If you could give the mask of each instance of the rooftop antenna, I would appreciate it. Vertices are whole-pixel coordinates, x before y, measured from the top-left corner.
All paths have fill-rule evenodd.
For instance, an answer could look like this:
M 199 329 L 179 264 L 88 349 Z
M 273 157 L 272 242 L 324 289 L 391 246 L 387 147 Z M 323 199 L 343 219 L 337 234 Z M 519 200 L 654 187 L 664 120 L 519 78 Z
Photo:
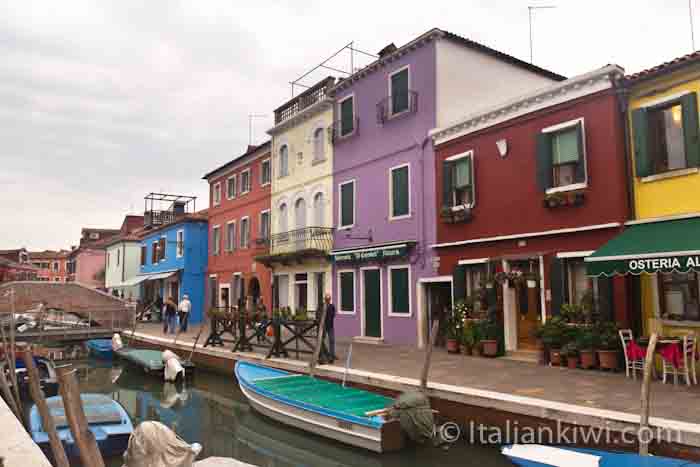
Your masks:
M 689 12 L 690 28 L 691 38 L 692 52 L 696 51 L 694 39 L 694 30 L 693 17 L 692 0 L 688 0 L 688 8 Z
M 541 9 L 553 9 L 557 7 L 552 5 L 548 5 L 546 6 L 528 6 L 529 24 L 529 33 L 530 55 L 530 63 L 533 63 L 533 40 L 532 19 L 533 11 Z
M 248 115 L 249 123 L 249 143 L 247 144 L 252 145 L 253 143 L 253 127 L 252 123 L 254 118 L 263 118 L 267 116 L 263 114 L 250 114 Z

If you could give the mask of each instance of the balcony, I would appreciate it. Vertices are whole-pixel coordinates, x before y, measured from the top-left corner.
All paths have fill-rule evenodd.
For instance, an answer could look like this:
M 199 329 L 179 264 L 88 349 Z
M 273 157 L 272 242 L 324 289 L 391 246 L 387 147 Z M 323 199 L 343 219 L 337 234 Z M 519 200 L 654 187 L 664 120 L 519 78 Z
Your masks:
M 397 117 L 417 112 L 418 106 L 418 92 L 409 90 L 406 94 L 402 94 L 393 96 L 388 96 L 379 101 L 376 108 L 377 114 L 377 123 L 381 125 Z
M 156 193 L 150 193 L 145 197 L 144 216 L 144 227 L 148 229 L 162 226 L 174 222 L 188 214 L 195 212 L 195 207 L 196 197 L 190 196 Z
M 260 238 L 255 241 L 257 251 L 256 260 L 268 266 L 273 263 L 287 264 L 293 261 L 301 261 L 307 258 L 326 257 L 332 248 L 333 242 L 333 228 L 321 227 L 307 227 L 273 235 L 268 238 Z
M 308 89 L 301 94 L 282 105 L 274 111 L 275 117 L 275 126 L 291 118 L 297 114 L 328 97 L 327 92 L 336 80 L 332 76 L 321 81 Z

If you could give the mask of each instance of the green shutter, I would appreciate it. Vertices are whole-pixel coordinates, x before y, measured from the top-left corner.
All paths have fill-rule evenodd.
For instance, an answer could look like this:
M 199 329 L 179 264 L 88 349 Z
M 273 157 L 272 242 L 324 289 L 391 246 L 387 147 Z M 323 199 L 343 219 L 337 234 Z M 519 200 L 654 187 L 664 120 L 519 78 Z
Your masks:
M 598 309 L 601 319 L 611 321 L 615 321 L 614 310 L 614 297 L 613 278 L 600 276 L 600 277 L 596 278 L 598 285 Z
M 651 163 L 649 155 L 648 138 L 648 121 L 647 110 L 644 108 L 633 110 L 632 118 L 635 164 L 637 177 L 644 177 L 651 174 Z
M 696 93 L 690 93 L 681 98 L 682 109 L 683 129 L 685 144 L 685 150 L 688 167 L 696 167 L 700 166 L 700 148 L 698 120 L 697 98 Z
M 443 196 L 443 207 L 450 207 L 453 205 L 452 194 L 452 176 L 454 163 L 447 161 L 443 162 L 443 178 L 442 182 Z
M 392 194 L 393 198 L 392 213 L 393 217 L 403 216 L 409 214 L 409 185 L 408 174 L 409 170 L 408 165 L 391 171 L 392 179 Z
M 401 314 L 410 314 L 409 301 L 409 268 L 401 268 L 399 269 L 391 269 L 391 284 L 392 306 L 392 313 Z
M 552 187 L 552 158 L 551 135 L 544 133 L 539 133 L 537 136 L 536 150 L 537 154 L 537 178 L 538 184 L 541 190 L 544 191 Z
M 453 304 L 457 305 L 457 303 L 466 299 L 466 278 L 467 266 L 463 265 L 458 265 L 454 268 L 453 275 L 453 291 L 454 295 Z
M 565 278 L 565 266 L 564 261 L 554 256 L 551 261 L 550 266 L 550 279 L 551 301 L 551 315 L 559 315 L 561 307 L 565 302 L 566 285 Z
M 582 122 L 579 122 L 576 127 L 577 131 L 577 140 L 579 156 L 579 160 L 576 167 L 575 180 L 577 183 L 581 183 L 586 182 L 586 156 L 584 148 L 585 148 L 585 141 L 584 143 L 585 136 L 583 127 Z
M 341 298 L 340 311 L 354 311 L 354 272 L 341 272 L 340 275 Z
M 354 118 L 353 105 L 354 97 L 350 97 L 341 102 L 341 135 L 346 135 L 352 132 L 354 128 Z
M 341 226 L 350 226 L 354 224 L 354 183 L 347 183 L 341 186 Z
M 400 113 L 408 109 L 409 105 L 408 98 L 408 68 L 391 76 L 392 109 L 392 114 Z

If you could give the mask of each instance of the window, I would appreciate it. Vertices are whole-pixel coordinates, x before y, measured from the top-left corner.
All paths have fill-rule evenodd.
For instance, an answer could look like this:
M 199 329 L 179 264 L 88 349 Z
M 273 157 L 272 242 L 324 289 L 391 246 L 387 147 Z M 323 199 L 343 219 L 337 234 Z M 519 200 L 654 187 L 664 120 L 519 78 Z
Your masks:
M 283 233 L 288 231 L 288 210 L 286 204 L 281 204 L 279 208 L 279 212 L 278 229 L 279 233 Z
M 325 160 L 325 153 L 324 128 L 317 128 L 313 134 L 313 162 L 320 162 Z
M 289 306 L 289 277 L 286 273 L 282 275 L 276 275 L 274 278 L 274 282 L 276 283 L 276 287 L 274 287 L 276 292 L 276 303 L 279 308 L 284 308 Z
M 569 303 L 580 304 L 591 300 L 595 294 L 594 287 L 595 279 L 588 276 L 586 271 L 586 267 L 583 259 L 576 259 L 572 260 L 568 260 L 568 294 L 567 298 Z
M 314 225 L 318 227 L 322 227 L 325 225 L 324 216 L 324 208 L 325 208 L 324 204 L 323 193 L 319 192 L 314 196 L 313 201 Z
M 410 192 L 409 169 L 409 164 L 390 169 L 390 218 L 394 219 L 408 217 L 410 216 Z
M 308 309 L 308 273 L 298 273 L 294 275 L 295 283 L 295 312 L 297 312 Z
M 156 241 L 152 243 L 152 255 L 151 260 L 152 264 L 156 264 L 158 262 L 159 258 L 159 254 L 158 250 L 159 246 L 159 243 L 160 242 Z
M 538 182 L 544 191 L 558 191 L 562 188 L 580 188 L 587 180 L 585 154 L 584 132 L 583 119 L 578 119 L 570 122 L 566 122 L 543 130 L 537 137 L 537 160 Z
M 260 182 L 261 186 L 269 184 L 271 180 L 271 166 L 270 161 L 271 160 L 267 159 L 262 161 L 261 166 L 261 178 Z
M 340 102 L 340 137 L 347 136 L 353 133 L 355 129 L 354 112 L 354 96 L 349 96 Z
M 225 251 L 229 252 L 235 250 L 236 240 L 236 225 L 235 221 L 231 221 L 226 224 L 225 239 Z
M 111 253 L 108 252 L 106 256 L 106 266 L 108 269 L 110 265 L 110 261 Z
M 236 195 L 236 183 L 237 179 L 235 175 L 227 179 L 227 199 L 233 199 Z
M 220 204 L 221 200 L 221 187 L 220 183 L 215 183 L 217 184 L 214 184 L 212 197 L 214 206 L 218 206 Z
M 167 238 L 163 237 L 159 240 L 159 245 L 158 249 L 159 255 L 159 260 L 162 261 L 166 259 L 166 239 Z
M 212 229 L 212 253 L 215 257 L 216 256 L 220 254 L 220 240 L 221 242 L 220 233 L 220 227 L 215 225 Z
M 250 221 L 248 217 L 245 217 L 240 219 L 240 248 L 248 248 L 249 244 L 250 234 Z
M 262 239 L 268 239 L 270 236 L 270 212 L 271 211 L 267 210 L 260 213 L 260 217 L 259 238 Z
M 245 194 L 249 192 L 251 188 L 250 181 L 251 183 L 250 176 L 250 169 L 246 169 L 240 173 L 240 194 Z
M 279 151 L 279 173 L 278 177 L 286 177 L 289 173 L 289 165 L 288 167 L 289 159 L 289 153 L 288 155 L 289 150 L 287 145 L 283 145 Z
M 116 264 L 117 268 L 120 264 L 121 254 L 121 250 L 117 250 L 117 255 Z
M 141 257 L 140 262 L 141 266 L 142 266 L 146 265 L 147 257 L 147 247 L 146 245 L 142 245 L 141 248 Z
M 349 228 L 354 226 L 355 212 L 355 181 L 349 181 L 340 185 L 340 228 Z
M 409 110 L 409 69 L 407 67 L 395 72 L 390 75 L 391 116 Z
M 467 207 L 472 208 L 475 204 L 475 189 L 473 163 L 473 151 L 448 158 L 445 162 L 443 168 L 443 205 L 446 207 Z
M 687 273 L 658 273 L 659 291 L 659 299 L 661 307 L 661 313 L 663 318 L 667 319 L 687 321 L 696 321 L 700 320 L 700 306 L 698 273 L 694 272 Z
M 671 171 L 700 166 L 700 141 L 698 141 L 698 114 L 696 93 L 688 93 L 678 98 L 652 106 L 634 110 L 632 114 L 636 171 L 639 178 Z
M 339 313 L 355 313 L 355 275 L 354 271 L 339 271 L 338 276 L 338 282 L 340 302 L 339 307 Z
M 53 268 L 54 272 L 58 272 L 59 270 L 59 264 L 58 262 L 54 262 L 53 264 Z
M 410 275 L 408 266 L 391 266 L 389 269 L 389 279 L 390 297 L 391 301 L 390 306 L 390 314 L 409 316 L 411 314 L 410 305 L 410 288 L 409 279 Z
M 176 257 L 180 257 L 184 256 L 184 230 L 178 230 L 176 236 Z

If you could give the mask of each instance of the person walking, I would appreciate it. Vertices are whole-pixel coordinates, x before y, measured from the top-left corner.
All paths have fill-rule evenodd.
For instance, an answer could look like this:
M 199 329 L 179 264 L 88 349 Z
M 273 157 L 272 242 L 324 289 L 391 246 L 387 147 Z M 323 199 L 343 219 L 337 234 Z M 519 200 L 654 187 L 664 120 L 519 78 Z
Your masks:
M 331 302 L 331 296 L 328 292 L 324 297 L 325 309 L 325 321 L 324 325 L 325 335 L 324 341 L 322 347 L 323 360 L 329 363 L 333 363 L 336 359 L 335 348 L 334 321 L 336 313 L 336 308 Z M 326 348 L 325 341 L 327 339 L 328 345 Z
M 165 314 L 164 312 L 165 319 L 165 333 L 169 333 L 174 334 L 176 333 L 177 305 L 172 297 L 168 297 L 165 302 Z
M 178 306 L 178 310 L 180 321 L 180 332 L 187 332 L 188 324 L 188 320 L 189 314 L 191 310 L 192 305 L 187 294 L 184 294 L 182 299 Z

